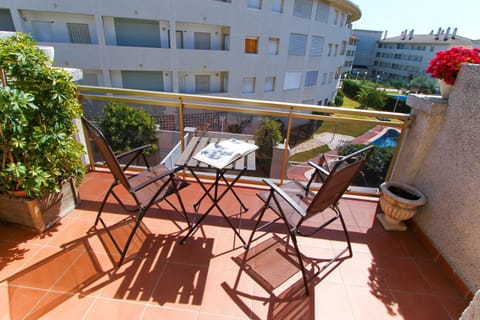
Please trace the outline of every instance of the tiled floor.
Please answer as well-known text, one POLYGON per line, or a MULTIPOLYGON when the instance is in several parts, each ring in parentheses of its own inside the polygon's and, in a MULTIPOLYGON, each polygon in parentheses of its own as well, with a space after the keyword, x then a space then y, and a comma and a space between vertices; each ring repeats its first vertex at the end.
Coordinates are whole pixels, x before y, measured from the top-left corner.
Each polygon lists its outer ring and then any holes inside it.
MULTIPOLYGON (((285 235, 281 226, 275 225, 276 236, 263 238, 254 243, 248 261, 249 268, 245 266, 242 255, 245 251, 221 216, 215 213, 208 217, 201 228, 182 246, 180 242, 186 223, 166 205, 151 210, 135 240, 128 255, 133 257, 116 271, 113 264, 117 258, 105 233, 100 230, 90 230, 103 195, 111 181, 109 173, 88 173, 80 189, 82 204, 47 233, 39 236, 8 225, 0 225, 0 319, 277 319, 457 319, 467 303, 412 232, 385 232, 375 218, 378 203, 364 199, 345 199, 340 202, 353 242, 354 255, 329 268, 310 284, 310 296, 305 295, 299 273, 286 280, 293 264, 284 250, 285 235)), ((302 252, 307 258, 318 261, 341 250, 344 244, 338 225, 333 224, 329 229, 312 239, 301 239, 302 252)), ((260 204, 254 188, 236 188, 250 210, 242 215, 242 235, 248 238, 253 224, 253 217, 260 204)), ((131 225, 119 206, 112 201, 106 208, 106 218, 113 226, 115 237, 123 238, 131 225)), ((192 202, 200 197, 201 189, 193 183, 182 191, 182 196, 193 217, 192 202)), ((238 205, 230 194, 222 204, 235 223, 239 222, 238 205)))

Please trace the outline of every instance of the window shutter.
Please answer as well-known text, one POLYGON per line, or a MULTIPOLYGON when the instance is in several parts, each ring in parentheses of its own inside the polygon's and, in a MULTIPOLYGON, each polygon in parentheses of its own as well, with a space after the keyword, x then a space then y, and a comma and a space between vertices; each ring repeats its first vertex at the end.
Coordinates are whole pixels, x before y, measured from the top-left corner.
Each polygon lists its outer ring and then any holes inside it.
POLYGON ((304 87, 313 87, 317 85, 318 71, 307 71, 306 74, 305 82, 304 87))
POLYGON ((283 12, 283 0, 272 0, 272 12, 281 13, 283 12))
POLYGON ((323 54, 323 50, 325 41, 325 37, 316 36, 312 36, 311 46, 310 51, 310 55, 313 56, 322 56, 323 54))
POLYGON ((136 19, 118 18, 114 18, 115 29, 117 40, 117 44, 123 46, 150 47, 161 47, 160 36, 160 30, 158 21, 136 19))
POLYGON ((15 31, 15 29, 13 21, 9 10, 7 9, 0 9, 0 30, 5 31, 15 31))
POLYGON ((269 38, 268 47, 268 54, 271 55, 278 55, 279 53, 279 39, 277 38, 269 38))
POLYGON ((210 91, 210 75, 196 75, 195 78, 195 92, 200 93, 209 93, 210 91))
POLYGON ((91 42, 90 34, 89 30, 89 26, 88 24, 78 23, 67 23, 67 27, 69 34, 71 43, 85 43, 90 44, 91 42))
POLYGON ((124 88, 144 90, 164 91, 163 72, 159 71, 121 71, 123 86, 124 88))
POLYGON ((253 77, 245 77, 247 78, 243 78, 242 87, 242 93, 254 93, 255 85, 255 78, 253 77))
POLYGON ((261 9, 261 0, 248 0, 247 7, 251 9, 261 9))
POLYGON ((194 32, 194 48, 196 49, 200 49, 209 50, 211 47, 210 40, 211 36, 210 33, 200 32, 194 32))
POLYGON ((288 53, 289 55, 294 56, 303 56, 305 55, 307 40, 307 35, 303 34, 291 33, 290 38, 288 53))
POLYGON ((296 89, 300 88, 301 76, 301 72, 287 72, 285 73, 284 84, 284 90, 287 90, 296 89))
POLYGON ((257 45, 258 39, 256 38, 246 38, 245 41, 245 53, 257 54, 257 45))
POLYGON ((312 0, 295 0, 294 5, 294 16, 310 19, 311 17, 312 12, 313 2, 312 0))
POLYGON ((328 19, 330 7, 329 3, 323 0, 321 0, 317 2, 316 12, 315 16, 315 20, 326 23, 328 23, 328 19))
POLYGON ((264 92, 272 92, 274 91, 275 81, 275 77, 266 77, 265 79, 264 88, 264 92))

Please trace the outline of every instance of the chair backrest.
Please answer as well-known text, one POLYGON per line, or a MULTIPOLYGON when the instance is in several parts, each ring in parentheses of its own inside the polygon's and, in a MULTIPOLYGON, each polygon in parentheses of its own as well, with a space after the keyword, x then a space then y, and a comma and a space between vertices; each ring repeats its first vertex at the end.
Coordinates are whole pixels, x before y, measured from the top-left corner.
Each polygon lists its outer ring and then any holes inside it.
POLYGON ((307 210, 307 217, 316 213, 322 211, 338 202, 351 183, 355 176, 361 169, 375 147, 371 145, 337 160, 325 181, 322 185, 320 189, 312 200, 307 210))
POLYGON ((94 143, 101 155, 103 159, 111 171, 115 179, 120 183, 128 190, 130 189, 130 185, 127 178, 124 173, 114 153, 106 139, 101 131, 86 118, 82 117, 82 122, 87 131, 89 137, 94 143))

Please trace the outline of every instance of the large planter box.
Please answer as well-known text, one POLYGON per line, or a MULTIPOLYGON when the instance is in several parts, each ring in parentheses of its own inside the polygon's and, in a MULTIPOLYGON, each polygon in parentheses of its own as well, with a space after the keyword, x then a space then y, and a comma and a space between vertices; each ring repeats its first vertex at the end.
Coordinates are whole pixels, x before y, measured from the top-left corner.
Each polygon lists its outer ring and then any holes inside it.
POLYGON ((69 181, 62 184, 62 191, 59 193, 55 193, 47 195, 42 198, 34 199, 4 195, 0 194, 0 220, 16 224, 22 226, 40 233, 47 230, 63 217, 75 209, 76 205, 80 203, 78 192, 73 181, 69 181))

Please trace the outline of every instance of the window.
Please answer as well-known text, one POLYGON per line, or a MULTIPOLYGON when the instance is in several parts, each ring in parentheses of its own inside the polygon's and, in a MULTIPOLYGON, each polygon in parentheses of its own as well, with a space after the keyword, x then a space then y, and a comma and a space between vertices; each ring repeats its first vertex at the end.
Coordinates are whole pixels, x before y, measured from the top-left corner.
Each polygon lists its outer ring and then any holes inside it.
POLYGON ((247 94, 254 93, 255 87, 255 77, 244 77, 242 83, 242 92, 243 94, 247 94))
POLYGON ((272 12, 281 13, 283 12, 283 0, 272 0, 272 12))
POLYGON ((259 9, 257 10, 261 9, 261 0, 248 0, 247 5, 248 8, 251 9, 259 9))
POLYGON ((279 53, 279 43, 280 39, 278 38, 269 38, 268 47, 268 54, 271 55, 278 55, 279 53))
POLYGON ((53 37, 51 27, 51 22, 49 21, 32 21, 32 35, 34 39, 35 40, 41 42, 49 42, 53 41, 53 37))
POLYGON ((286 72, 285 74, 284 85, 283 89, 286 90, 298 89, 300 88, 301 78, 301 72, 286 72))
POLYGON ((98 86, 99 84, 98 80, 97 73, 93 72, 85 72, 84 70, 83 74, 83 78, 78 81, 78 84, 85 85, 94 86, 98 86))
POLYGON ((347 42, 344 40, 343 42, 342 40, 340 51, 340 55, 345 55, 347 42))
POLYGON ((330 72, 328 78, 328 83, 331 84, 333 80, 333 72, 330 72))
POLYGON ((326 85, 328 75, 326 74, 328 73, 322 73, 322 76, 321 85, 326 85))
POLYGON ((256 54, 258 53, 257 47, 258 43, 258 37, 247 37, 245 40, 245 53, 256 54))
POLYGON ((118 18, 114 18, 114 22, 117 42, 117 45, 124 46, 149 47, 161 47, 160 36, 160 30, 158 21, 143 20, 137 19, 118 18))
POLYGON ((314 87, 317 85, 318 71, 307 71, 306 74, 304 87, 314 87))
POLYGON ((273 92, 275 87, 275 77, 266 77, 265 79, 264 88, 264 92, 273 92))
POLYGON ((335 12, 334 25, 337 25, 339 17, 339 11, 337 10, 335 10, 335 12))
POLYGON ((159 91, 164 91, 163 72, 159 71, 121 71, 123 87, 130 89, 148 90, 159 91))
POLYGON ((312 0, 295 0, 294 3, 294 10, 293 15, 298 17, 310 19, 311 17, 312 12, 313 2, 312 0))
POLYGON ((176 30, 176 48, 178 49, 182 49, 184 48, 183 31, 176 30))
POLYGON ((195 92, 198 93, 209 93, 210 91, 210 75, 195 75, 195 92))
POLYGON ((323 51, 325 39, 324 37, 316 36, 312 36, 310 52, 311 57, 312 56, 321 56, 323 55, 323 51))
POLYGON ((211 43, 210 41, 211 37, 210 33, 202 32, 194 32, 194 48, 197 49, 209 50, 211 47, 211 43))
POLYGON ((0 9, 0 30, 5 31, 15 31, 15 29, 13 21, 9 10, 7 9, 0 9))
POLYGON ((332 54, 332 50, 333 46, 330 42, 330 44, 328 44, 328 56, 331 56, 332 54))
POLYGON ((306 51, 307 37, 307 35, 303 34, 291 33, 290 36, 288 54, 292 56, 304 56, 306 51))
POLYGON ((334 56, 337 56, 338 54, 339 45, 337 44, 335 44, 335 47, 334 56))
POLYGON ((325 0, 321 0, 317 2, 317 4, 315 16, 315 20, 319 21, 320 22, 327 23, 328 21, 329 12, 330 8, 330 4, 326 1, 325 0))
POLYGON ((335 74, 335 80, 338 80, 341 74, 342 67, 340 66, 339 66, 336 71, 335 74))
POLYGON ((71 43, 85 43, 90 44, 91 42, 89 29, 89 25, 88 24, 76 23, 67 23, 67 27, 71 43))

